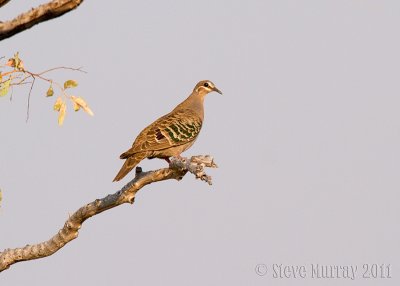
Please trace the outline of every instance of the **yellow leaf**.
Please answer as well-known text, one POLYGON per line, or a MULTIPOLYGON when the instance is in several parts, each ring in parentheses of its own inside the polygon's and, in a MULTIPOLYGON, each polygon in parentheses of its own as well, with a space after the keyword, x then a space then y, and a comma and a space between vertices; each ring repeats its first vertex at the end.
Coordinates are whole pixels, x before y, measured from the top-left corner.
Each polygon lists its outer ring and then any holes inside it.
POLYGON ((11 81, 11 79, 8 79, 7 81, 0 83, 0 97, 2 97, 6 95, 8 93, 11 81))
POLYGON ((78 82, 74 80, 68 80, 64 82, 64 89, 65 89, 78 86, 78 82))
POLYGON ((80 110, 80 106, 75 102, 73 102, 73 108, 75 112, 80 110))
POLYGON ((61 105, 62 107, 63 102, 61 97, 58 97, 53 107, 54 110, 56 111, 60 111, 61 105))
POLYGON ((54 95, 54 91, 52 87, 52 85, 50 85, 49 89, 47 91, 46 96, 49 97, 53 96, 54 95))
POLYGON ((14 58, 13 58, 15 62, 15 67, 18 67, 19 65, 20 60, 19 57, 19 53, 18 51, 15 55, 14 53, 14 58))
POLYGON ((58 120, 58 124, 60 127, 63 123, 65 117, 66 111, 66 103, 64 102, 62 102, 59 112, 58 120))
POLYGON ((79 97, 71 96, 71 100, 73 101, 74 105, 74 110, 76 111, 79 110, 79 108, 76 110, 75 107, 76 106, 81 108, 87 113, 92 116, 94 115, 94 114, 90 108, 89 108, 87 104, 84 100, 83 98, 79 97))

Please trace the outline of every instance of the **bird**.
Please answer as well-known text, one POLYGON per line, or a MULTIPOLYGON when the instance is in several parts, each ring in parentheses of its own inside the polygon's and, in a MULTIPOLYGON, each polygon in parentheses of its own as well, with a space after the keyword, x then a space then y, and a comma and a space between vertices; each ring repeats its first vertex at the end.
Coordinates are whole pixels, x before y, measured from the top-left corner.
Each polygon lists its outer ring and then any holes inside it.
POLYGON ((133 143, 130 149, 120 155, 120 159, 126 160, 113 181, 119 181, 125 177, 133 168, 146 158, 150 159, 157 158, 164 159, 170 164, 169 157, 180 157, 180 154, 185 151, 193 145, 198 136, 202 126, 204 118, 204 97, 211 92, 223 93, 209 80, 202 80, 196 84, 191 94, 182 102, 175 107, 172 111, 156 120, 141 131, 133 143))

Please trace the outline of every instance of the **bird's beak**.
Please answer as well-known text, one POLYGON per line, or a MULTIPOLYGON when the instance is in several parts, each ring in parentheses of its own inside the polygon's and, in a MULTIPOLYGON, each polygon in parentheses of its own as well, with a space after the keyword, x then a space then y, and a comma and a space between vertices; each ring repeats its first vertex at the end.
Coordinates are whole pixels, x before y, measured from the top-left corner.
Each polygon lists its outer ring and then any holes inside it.
POLYGON ((222 93, 218 88, 214 87, 213 90, 213 91, 217 92, 222 95, 222 93))

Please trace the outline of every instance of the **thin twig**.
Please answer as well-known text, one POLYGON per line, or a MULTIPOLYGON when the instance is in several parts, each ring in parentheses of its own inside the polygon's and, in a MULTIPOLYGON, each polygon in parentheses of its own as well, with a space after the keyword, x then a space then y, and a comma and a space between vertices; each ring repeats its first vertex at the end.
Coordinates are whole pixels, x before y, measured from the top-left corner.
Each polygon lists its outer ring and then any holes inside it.
POLYGON ((35 76, 32 76, 33 80, 30 88, 28 96, 27 109, 27 114, 26 121, 27 123, 29 119, 30 103, 31 93, 36 79, 35 76))
POLYGON ((11 86, 11 91, 10 98, 10 102, 12 102, 13 94, 14 88, 15 87, 11 86))
POLYGON ((86 71, 82 70, 82 67, 76 68, 67 67, 61 66, 63 67, 57 67, 46 70, 40 73, 34 75, 41 75, 51 71, 62 69, 72 70, 74 71, 78 71, 83 73, 87 73, 86 71))
POLYGON ((10 83, 10 86, 16 86, 21 85, 32 84, 32 82, 24 82, 22 83, 10 83))

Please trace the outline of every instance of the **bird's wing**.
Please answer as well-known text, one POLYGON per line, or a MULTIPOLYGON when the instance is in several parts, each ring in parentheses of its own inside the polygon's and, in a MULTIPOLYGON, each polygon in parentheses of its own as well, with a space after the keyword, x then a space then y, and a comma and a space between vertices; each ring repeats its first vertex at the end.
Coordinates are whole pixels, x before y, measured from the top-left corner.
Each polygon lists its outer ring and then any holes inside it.
POLYGON ((202 125, 202 119, 193 111, 189 109, 185 109, 172 112, 160 118, 142 131, 136 139, 132 147, 129 151, 130 154, 145 151, 153 151, 160 150, 181 145, 195 140, 199 133, 202 125))

